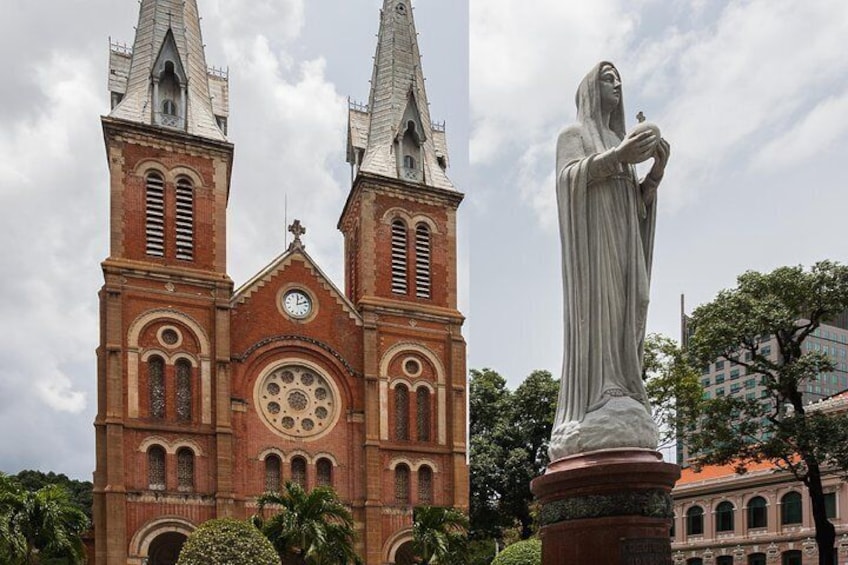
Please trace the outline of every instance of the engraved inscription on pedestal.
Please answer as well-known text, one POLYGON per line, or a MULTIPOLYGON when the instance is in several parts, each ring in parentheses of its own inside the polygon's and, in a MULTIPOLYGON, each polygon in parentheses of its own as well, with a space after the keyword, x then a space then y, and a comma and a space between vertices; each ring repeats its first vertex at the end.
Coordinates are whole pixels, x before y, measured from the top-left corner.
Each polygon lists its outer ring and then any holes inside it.
POLYGON ((620 543, 621 565, 673 565, 669 540, 661 538, 648 538, 646 539, 622 539, 620 543))

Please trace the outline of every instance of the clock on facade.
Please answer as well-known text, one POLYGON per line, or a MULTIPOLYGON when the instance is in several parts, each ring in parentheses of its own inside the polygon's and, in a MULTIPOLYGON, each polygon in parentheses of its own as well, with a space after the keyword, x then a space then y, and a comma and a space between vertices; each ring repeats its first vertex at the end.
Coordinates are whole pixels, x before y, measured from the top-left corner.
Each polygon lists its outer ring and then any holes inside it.
POLYGON ((303 290, 294 289, 286 292, 283 297, 283 309, 291 316, 300 319, 306 318, 312 311, 312 300, 303 290))

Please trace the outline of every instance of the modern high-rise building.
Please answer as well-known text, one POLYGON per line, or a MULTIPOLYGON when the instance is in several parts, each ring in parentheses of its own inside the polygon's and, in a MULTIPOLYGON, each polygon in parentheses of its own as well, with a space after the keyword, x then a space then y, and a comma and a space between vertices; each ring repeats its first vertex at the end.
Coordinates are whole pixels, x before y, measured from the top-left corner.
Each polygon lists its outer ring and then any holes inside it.
POLYGON ((457 308, 456 212, 463 197, 446 174, 449 162, 444 125, 431 121, 410 0, 384 0, 368 104, 350 106, 347 157, 353 169, 352 186, 337 226, 344 235, 345 291, 330 280, 305 250, 303 225, 292 223, 293 243, 251 279, 236 289, 226 269, 227 210, 234 147, 227 137, 229 91, 227 74, 207 67, 196 0, 142 0, 133 48, 111 46, 109 81, 113 109, 102 121, 109 171, 110 253, 103 263, 104 285, 100 291, 101 333, 98 357, 94 498, 95 564, 173 564, 185 539, 202 521, 221 516, 247 517, 255 511, 257 496, 293 480, 308 487, 331 484, 352 510, 358 532, 357 550, 367 564, 411 564, 412 507, 421 504, 467 507, 465 342, 461 332, 464 318, 457 308))

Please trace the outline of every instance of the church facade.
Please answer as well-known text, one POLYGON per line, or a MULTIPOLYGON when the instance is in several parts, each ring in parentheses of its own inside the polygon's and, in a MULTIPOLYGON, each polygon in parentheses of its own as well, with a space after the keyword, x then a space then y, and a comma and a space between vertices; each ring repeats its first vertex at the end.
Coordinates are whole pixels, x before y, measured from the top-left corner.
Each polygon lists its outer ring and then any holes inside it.
POLYGON ((113 45, 110 54, 111 111, 102 121, 110 178, 110 254, 102 264, 104 284, 100 291, 101 331, 98 358, 94 496, 95 564, 173 564, 184 540, 202 521, 225 516, 245 518, 256 512, 256 497, 294 480, 308 488, 330 484, 353 512, 358 532, 357 550, 367 564, 409 564, 413 506, 425 504, 468 508, 465 342, 461 332, 464 318, 457 308, 456 211, 463 198, 446 175, 448 162, 444 126, 431 123, 410 0, 384 0, 368 105, 350 107, 347 158, 355 174, 337 226, 344 236, 345 291, 328 278, 304 249, 304 227, 294 221, 292 245, 238 289, 226 271, 227 206, 235 146, 226 137, 229 93, 226 74, 206 67, 196 0, 142 0, 133 49, 113 45))

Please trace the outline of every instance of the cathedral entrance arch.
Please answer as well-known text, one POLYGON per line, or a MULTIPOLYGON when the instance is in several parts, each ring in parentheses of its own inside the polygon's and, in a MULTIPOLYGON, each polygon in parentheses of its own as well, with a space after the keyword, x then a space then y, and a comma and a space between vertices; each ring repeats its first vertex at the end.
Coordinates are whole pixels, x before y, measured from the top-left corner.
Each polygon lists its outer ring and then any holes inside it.
POLYGON ((418 562, 413 551, 413 545, 411 541, 406 541, 398 547, 395 553, 394 565, 414 565, 418 562))
POLYGON ((187 538, 184 534, 177 532, 167 532, 159 535, 153 539, 150 545, 148 555, 147 565, 176 565, 181 550, 187 538))

